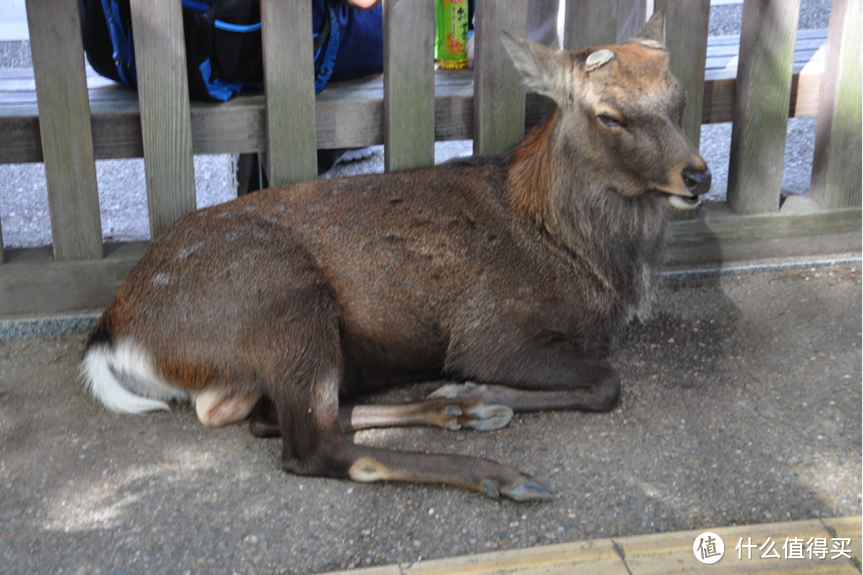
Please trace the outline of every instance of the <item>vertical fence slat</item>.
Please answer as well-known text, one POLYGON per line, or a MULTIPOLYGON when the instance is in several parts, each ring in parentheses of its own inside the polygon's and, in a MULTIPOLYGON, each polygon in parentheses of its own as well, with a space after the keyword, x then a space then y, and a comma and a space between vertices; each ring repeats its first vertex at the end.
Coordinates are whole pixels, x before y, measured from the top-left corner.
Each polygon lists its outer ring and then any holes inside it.
POLYGON ((833 208, 861 205, 861 142, 863 97, 861 91, 861 0, 833 0, 830 17, 825 68, 821 82, 810 194, 824 207, 833 208))
POLYGON ((500 41, 499 34, 502 29, 521 38, 527 36, 527 3, 522 0, 482 0, 476 3, 475 28, 474 111, 474 130, 473 153, 499 153, 517 141, 524 135, 525 119, 525 91, 521 84, 521 79, 500 41))
POLYGON ((183 215, 195 209, 196 203, 188 85, 183 25, 180 2, 172 0, 131 0, 131 4, 140 111, 150 222, 151 238, 156 239, 166 227, 183 215))
POLYGON ((435 29, 434 2, 410 0, 385 0, 384 5, 384 117, 385 169, 389 172, 434 164, 434 33, 435 29))
POLYGON ((703 113, 704 85, 709 26, 710 0, 656 0, 654 8, 663 10, 665 17, 665 44, 669 51, 669 66, 671 71, 683 84, 687 92, 687 103, 684 115, 684 131, 697 148, 700 142, 701 122, 703 113))
POLYGON ((93 259, 102 257, 101 227, 89 108, 78 5, 74 0, 26 0, 39 114, 39 121, 49 201, 54 256, 55 260, 93 259))
MULTIPOLYGON (((705 68, 707 51, 710 5, 710 0, 655 0, 654 8, 664 12, 664 37, 663 42, 669 52, 669 69, 683 84, 687 94, 683 125, 685 134, 695 146, 699 148, 703 110, 705 68)), ((670 206, 667 213, 671 219, 694 219, 696 210, 680 210, 670 206)))
POLYGON ((564 34, 564 49, 571 50, 578 50, 590 46, 614 44, 617 38, 618 6, 618 0, 566 0, 564 34))
POLYGON ((769 213, 778 211, 783 171, 788 112, 790 103, 792 73, 800 0, 745 0, 743 11, 728 182, 728 205, 739 214, 769 213))
POLYGON ((314 64, 311 2, 298 1, 262 0, 261 4, 267 129, 267 145, 266 164, 270 186, 274 187, 293 182, 314 179, 317 175, 315 115, 314 64))

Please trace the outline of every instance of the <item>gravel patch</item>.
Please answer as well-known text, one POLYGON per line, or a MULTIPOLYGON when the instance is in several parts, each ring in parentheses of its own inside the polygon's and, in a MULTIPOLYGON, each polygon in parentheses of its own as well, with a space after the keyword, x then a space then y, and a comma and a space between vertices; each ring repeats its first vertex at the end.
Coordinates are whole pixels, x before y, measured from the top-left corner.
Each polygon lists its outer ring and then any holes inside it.
MULTIPOLYGON (((740 35, 743 9, 742 0, 739 4, 726 4, 712 7, 709 28, 709 35, 740 35)), ((810 29, 827 28, 832 0, 802 0, 798 24, 798 29, 810 29)))
POLYGON ((13 320, 0 320, 0 341, 62 336, 88 333, 93 329, 101 314, 101 313, 91 313, 68 315, 56 315, 48 317, 13 320))
MULTIPOLYGON (((781 196, 798 195, 805 195, 809 193, 812 170, 817 119, 813 117, 788 118, 784 167, 781 191, 781 196)), ((712 190, 704 196, 704 201, 724 202, 727 195, 732 123, 703 124, 701 137, 700 152, 713 173, 712 190)))
MULTIPOLYGON (((51 244, 51 233, 43 164, 0 165, 0 227, 5 248, 35 247, 51 244)), ((104 241, 132 241, 149 239, 149 230, 143 160, 104 160, 96 162, 103 236, 104 241)), ((813 160, 816 118, 790 118, 788 124, 788 132, 782 188, 782 196, 808 194, 813 160)), ((195 156, 195 168, 198 208, 228 201, 236 197, 233 160, 230 155, 195 156)), ((724 201, 727 191, 727 175, 731 134, 731 124, 702 125, 701 150, 714 175, 713 188, 706 200, 711 201, 724 201)), ((711 35, 739 34, 742 6, 731 4, 712 7, 709 31, 711 35)), ((378 147, 372 156, 364 160, 338 165, 323 177, 340 177, 384 171, 383 147, 378 147)), ((800 29, 827 28, 831 0, 803 0, 799 22, 800 29)), ((0 42, 0 69, 32 67, 28 41, 15 42, 0 42)), ((472 154, 472 141, 436 142, 436 162, 472 154)))
MULTIPOLYGON (((786 145, 783 178, 781 196, 809 194, 817 118, 789 118, 786 145)), ((725 201, 728 184, 728 170, 732 128, 731 123, 703 124, 700 145, 700 151, 713 173, 713 185, 710 193, 705 196, 705 201, 725 201)), ((741 3, 712 6, 709 27, 709 36, 740 35, 743 7, 741 3)), ((828 28, 831 0, 803 0, 797 29, 815 29, 828 28)))
POLYGON ((32 61, 29 41, 0 41, 0 69, 17 69, 32 68, 32 61))

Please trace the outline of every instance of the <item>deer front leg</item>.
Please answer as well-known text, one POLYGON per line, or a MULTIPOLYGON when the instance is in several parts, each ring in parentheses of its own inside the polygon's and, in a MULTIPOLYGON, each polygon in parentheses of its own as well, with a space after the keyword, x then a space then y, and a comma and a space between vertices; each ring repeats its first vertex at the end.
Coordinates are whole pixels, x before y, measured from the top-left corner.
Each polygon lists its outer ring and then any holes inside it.
POLYGON ((514 412, 530 412, 556 410, 576 410, 602 412, 611 410, 618 403, 620 392, 620 382, 615 377, 590 387, 561 391, 535 391, 518 389, 501 385, 483 384, 468 382, 461 384, 451 383, 443 386, 429 395, 429 399, 470 399, 480 402, 507 405, 514 412))
POLYGON ((423 425, 435 426, 450 430, 469 429, 488 431, 498 429, 508 425, 514 411, 506 405, 496 405, 470 399, 458 399, 438 398, 417 402, 401 404, 347 406, 340 409, 339 419, 341 428, 346 431, 352 431, 371 428, 423 425))
MULTIPOLYGON (((425 425, 438 427, 449 430, 472 429, 480 431, 489 431, 505 427, 512 418, 513 410, 505 405, 496 405, 470 399, 448 399, 444 398, 401 404, 361 405, 339 407, 339 423, 342 430, 347 431, 375 428, 425 425)), ((261 399, 252 411, 249 427, 251 433, 258 437, 271 437, 280 436, 278 416, 272 403, 266 399, 261 399)))
POLYGON ((451 348, 446 367, 447 371, 463 380, 484 384, 448 384, 430 395, 429 399, 470 399, 486 403, 507 405, 517 412, 552 410, 578 410, 602 412, 611 410, 618 402, 620 394, 619 377, 607 362, 578 350, 563 337, 546 332, 541 335, 514 334, 509 338, 500 338, 493 344, 483 345, 474 341, 467 343, 456 342, 451 348))

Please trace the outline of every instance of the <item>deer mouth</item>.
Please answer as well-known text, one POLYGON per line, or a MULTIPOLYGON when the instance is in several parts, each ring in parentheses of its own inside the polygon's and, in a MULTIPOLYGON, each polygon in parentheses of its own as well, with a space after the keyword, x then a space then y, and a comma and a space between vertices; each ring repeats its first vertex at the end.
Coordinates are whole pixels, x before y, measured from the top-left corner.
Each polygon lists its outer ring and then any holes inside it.
POLYGON ((664 198, 674 207, 681 210, 694 210, 701 202, 699 195, 683 195, 676 193, 668 192, 657 188, 653 188, 652 193, 656 195, 664 198))
POLYGON ((664 189, 659 188, 657 191, 666 196, 670 204, 674 207, 681 210, 693 210, 701 203, 700 196, 706 193, 711 189, 712 175, 705 165, 703 169, 685 168, 681 174, 681 179, 677 185, 673 185, 664 189), (683 184, 681 187, 679 183, 683 184))
POLYGON ((670 204, 674 207, 681 210, 691 210, 697 207, 701 201, 699 196, 685 196, 665 193, 670 204))

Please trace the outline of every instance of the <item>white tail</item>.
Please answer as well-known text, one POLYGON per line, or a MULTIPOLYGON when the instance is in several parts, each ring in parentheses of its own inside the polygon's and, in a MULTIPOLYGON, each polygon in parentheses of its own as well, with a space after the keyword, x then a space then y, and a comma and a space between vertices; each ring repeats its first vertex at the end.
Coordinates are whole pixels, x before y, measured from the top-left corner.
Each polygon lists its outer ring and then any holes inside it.
POLYGON ((143 348, 127 340, 115 346, 101 345, 92 347, 87 351, 81 366, 81 376, 91 394, 108 409, 115 412, 137 414, 155 410, 170 410, 166 401, 171 399, 184 400, 189 398, 187 393, 170 385, 157 373, 152 360, 143 348))

